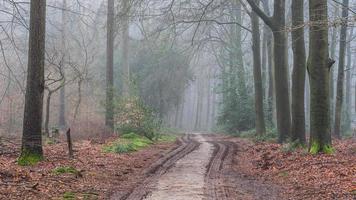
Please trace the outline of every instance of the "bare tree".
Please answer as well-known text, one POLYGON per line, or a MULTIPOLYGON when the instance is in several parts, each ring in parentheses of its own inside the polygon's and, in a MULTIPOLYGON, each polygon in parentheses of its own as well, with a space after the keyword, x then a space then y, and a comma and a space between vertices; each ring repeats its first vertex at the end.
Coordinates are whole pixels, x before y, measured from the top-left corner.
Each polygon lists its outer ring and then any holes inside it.
POLYGON ((343 0, 342 19, 344 21, 341 28, 340 33, 340 38, 339 59, 338 72, 337 83, 336 98, 335 113, 334 134, 337 138, 341 138, 341 116, 343 100, 344 90, 344 79, 345 59, 347 32, 347 26, 348 10, 349 0, 343 0))
POLYGON ((20 158, 18 159, 19 164, 24 165, 33 164, 43 159, 42 140, 42 116, 43 104, 44 82, 44 73, 45 51, 46 4, 46 0, 31 0, 30 7, 30 18, 28 64, 28 70, 26 91, 24 115, 23 130, 22 145, 20 158))
POLYGON ((309 37, 309 58, 307 66, 310 82, 310 96, 311 100, 310 105, 310 152, 312 153, 325 152, 330 151, 331 146, 330 123, 330 109, 329 88, 330 68, 333 63, 329 58, 328 39, 328 26, 327 21, 328 17, 327 10, 327 0, 309 0, 310 24, 311 22, 309 37))
POLYGON ((105 123, 108 128, 113 129, 114 125, 113 123, 114 113, 113 108, 114 110, 113 99, 113 94, 114 90, 113 86, 113 64, 114 42, 114 0, 108 0, 107 15, 107 50, 106 57, 107 55, 106 68, 106 108, 105 123))
POLYGON ((285 0, 274 0, 274 13, 272 17, 267 16, 259 7, 254 0, 247 0, 253 10, 271 29, 273 33, 274 39, 274 77, 275 89, 276 101, 277 123, 277 127, 279 135, 279 142, 281 143, 286 141, 290 133, 291 127, 290 107, 288 81, 288 75, 287 52, 287 45, 285 25, 285 0))

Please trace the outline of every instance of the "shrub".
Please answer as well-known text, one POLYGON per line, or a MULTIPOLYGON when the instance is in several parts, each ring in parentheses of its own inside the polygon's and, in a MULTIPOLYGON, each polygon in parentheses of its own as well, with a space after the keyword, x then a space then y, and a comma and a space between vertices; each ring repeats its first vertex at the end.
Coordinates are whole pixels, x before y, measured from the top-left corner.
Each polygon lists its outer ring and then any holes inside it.
POLYGON ((140 149, 144 148, 152 144, 153 144, 153 142, 145 137, 143 136, 138 135, 134 133, 128 133, 130 134, 125 134, 120 138, 122 139, 117 140, 114 142, 104 147, 104 152, 121 153, 127 153, 139 150, 140 149))
POLYGON ((116 106, 116 111, 117 109, 115 123, 116 128, 120 133, 124 134, 135 133, 146 137, 151 140, 156 140, 159 136, 160 131, 162 122, 155 114, 153 111, 146 106, 144 104, 138 97, 132 97, 128 98, 119 100, 116 106))

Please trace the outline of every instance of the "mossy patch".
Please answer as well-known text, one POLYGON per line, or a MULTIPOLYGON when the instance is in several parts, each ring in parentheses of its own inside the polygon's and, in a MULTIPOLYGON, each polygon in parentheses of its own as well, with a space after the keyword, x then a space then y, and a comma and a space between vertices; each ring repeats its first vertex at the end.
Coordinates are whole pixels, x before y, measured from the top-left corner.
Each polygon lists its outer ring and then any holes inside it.
POLYGON ((67 166, 60 166, 62 167, 57 167, 53 170, 51 171, 55 174, 58 175, 66 173, 73 174, 78 174, 79 172, 78 170, 73 167, 67 166))
POLYGON ((313 142, 311 146, 310 145, 310 149, 309 152, 314 155, 320 152, 322 152, 326 154, 333 154, 334 152, 334 150, 332 146, 330 145, 323 145, 322 148, 318 142, 313 142))
POLYGON ((128 133, 130 134, 125 134, 121 136, 121 138, 103 147, 103 151, 109 153, 107 152, 118 153, 127 153, 136 151, 147 147, 155 143, 156 142, 173 142, 176 140, 176 136, 172 135, 164 134, 160 135, 158 139, 154 142, 146 137, 133 133, 128 133))
POLYGON ((25 151, 26 152, 22 152, 21 156, 19 157, 17 161, 18 165, 23 166, 31 166, 36 164, 44 159, 42 155, 25 151))
POLYGON ((74 192, 65 192, 63 195, 63 199, 66 200, 73 200, 77 197, 76 196, 74 192))
POLYGON ((136 151, 143 148, 147 147, 152 144, 153 144, 153 142, 147 138, 133 133, 129 133, 124 135, 119 139, 108 145, 104 146, 103 150, 105 151, 103 152, 123 153, 126 153, 136 151))

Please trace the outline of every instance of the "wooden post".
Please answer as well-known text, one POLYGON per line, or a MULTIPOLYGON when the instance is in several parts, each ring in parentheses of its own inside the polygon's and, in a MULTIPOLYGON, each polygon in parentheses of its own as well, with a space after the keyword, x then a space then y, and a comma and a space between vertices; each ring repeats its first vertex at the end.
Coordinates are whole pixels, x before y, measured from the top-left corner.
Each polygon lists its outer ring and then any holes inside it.
POLYGON ((74 158, 73 152, 73 148, 72 143, 70 131, 71 131, 70 129, 70 127, 66 133, 68 146, 69 153, 68 151, 69 155, 69 158, 74 158))

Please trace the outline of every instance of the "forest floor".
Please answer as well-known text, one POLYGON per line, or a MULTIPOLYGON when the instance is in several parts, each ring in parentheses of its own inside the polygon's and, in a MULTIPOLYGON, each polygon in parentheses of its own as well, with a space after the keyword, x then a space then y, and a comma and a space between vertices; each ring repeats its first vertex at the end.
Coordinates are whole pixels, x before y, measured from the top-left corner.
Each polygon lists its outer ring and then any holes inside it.
POLYGON ((31 199, 35 200, 64 199, 107 199, 111 196, 113 192, 122 191, 129 191, 144 179, 143 171, 151 165, 157 160, 173 148, 178 145, 173 142, 161 142, 135 152, 124 154, 108 153, 104 153, 103 149, 107 143, 115 141, 115 137, 104 141, 97 140, 76 142, 74 143, 75 159, 68 159, 66 143, 47 145, 44 146, 45 160, 34 166, 26 167, 17 166, 16 160, 19 154, 19 143, 13 140, 6 142, 4 140, 0 146, 0 199, 23 200, 31 199))
POLYGON ((170 142, 158 143, 135 152, 125 154, 103 153, 103 148, 107 142, 89 141, 82 141, 75 144, 75 159, 67 159, 65 143, 45 146, 46 160, 35 166, 29 167, 21 167, 16 164, 16 160, 19 150, 17 144, 5 143, 0 147, 0 199, 118 199, 135 200, 139 199, 154 200, 166 199, 183 200, 218 200, 281 199, 356 199, 356 141, 351 139, 333 142, 336 152, 332 155, 310 155, 303 149, 291 149, 284 145, 265 142, 254 142, 250 140, 221 135, 192 134, 182 137, 176 143, 170 142), (69 173, 58 173, 58 167, 73 167, 74 171, 68 169, 69 173))

